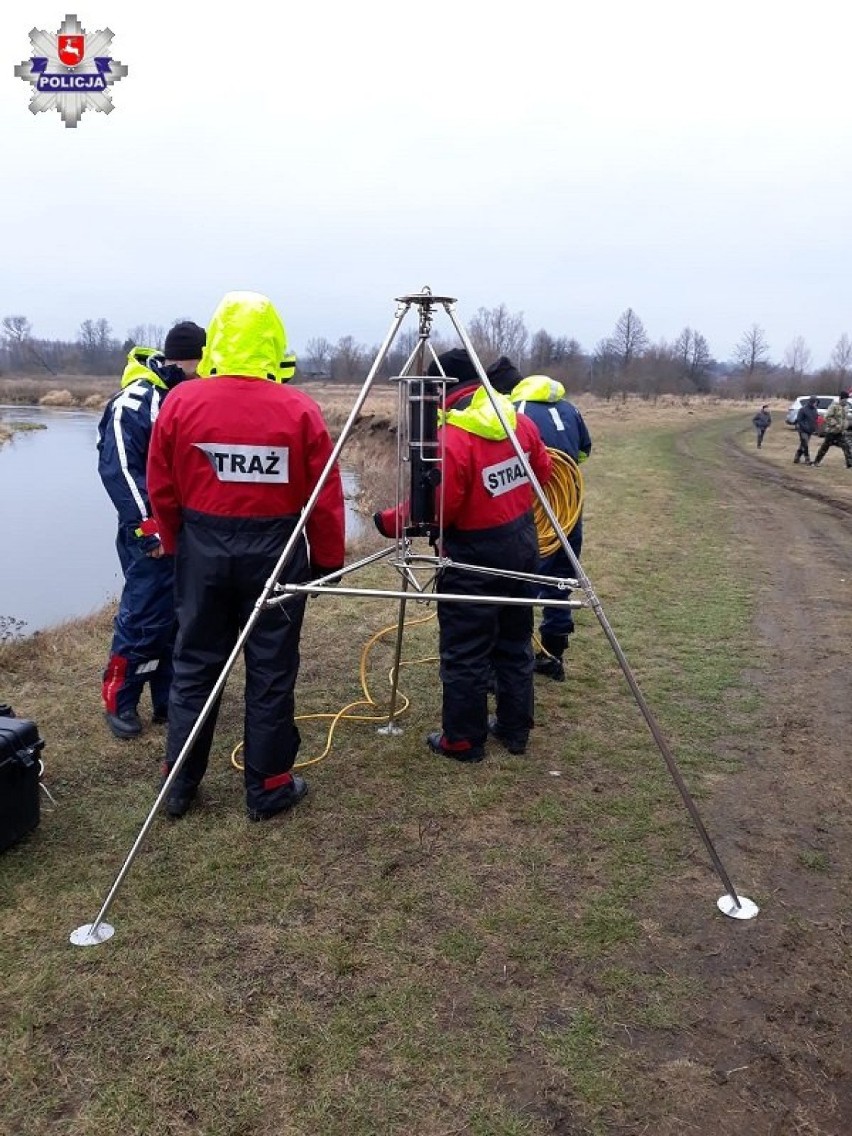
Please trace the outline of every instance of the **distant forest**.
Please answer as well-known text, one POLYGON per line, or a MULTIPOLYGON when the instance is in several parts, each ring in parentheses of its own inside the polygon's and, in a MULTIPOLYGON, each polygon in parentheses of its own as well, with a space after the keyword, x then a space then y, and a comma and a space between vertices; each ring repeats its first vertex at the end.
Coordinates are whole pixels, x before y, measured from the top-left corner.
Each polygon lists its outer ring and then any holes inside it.
MULTIPOLYGON (((509 357, 523 374, 545 373, 562 381, 569 392, 589 392, 609 397, 622 392, 642 395, 712 393, 725 397, 790 396, 808 392, 831 393, 852 382, 852 341, 842 333, 826 366, 812 370, 810 350, 801 335, 792 340, 779 360, 773 358, 764 330, 755 323, 744 332, 727 362, 715 360, 705 337, 697 330, 686 326, 673 342, 652 342, 639 315, 630 307, 619 316, 611 334, 588 351, 573 337, 540 330, 530 334, 521 311, 515 314, 502 304, 491 309, 480 308, 467 326, 467 332, 484 366, 504 355, 509 357)), ((139 325, 129 329, 123 341, 116 338, 107 319, 84 320, 74 341, 39 339, 25 315, 3 317, 0 329, 0 374, 30 375, 47 374, 121 375, 128 351, 135 345, 162 348, 167 328, 157 325, 139 325)), ((309 339, 298 361, 297 380, 349 383, 362 382, 379 352, 379 346, 360 344, 350 335, 333 342, 324 338, 309 339)), ((380 371, 382 378, 400 373, 417 342, 415 330, 400 332, 380 371)), ((437 352, 459 344, 433 336, 431 341, 437 352)))

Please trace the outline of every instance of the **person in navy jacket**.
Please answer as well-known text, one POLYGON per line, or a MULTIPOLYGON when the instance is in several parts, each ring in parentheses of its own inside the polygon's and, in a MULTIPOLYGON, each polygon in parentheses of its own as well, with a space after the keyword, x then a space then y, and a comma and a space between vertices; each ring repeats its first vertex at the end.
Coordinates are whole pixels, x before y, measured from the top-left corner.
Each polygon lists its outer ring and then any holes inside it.
POLYGON ((166 336, 163 354, 151 348, 135 347, 129 353, 119 392, 109 400, 97 429, 98 472, 118 514, 117 550, 124 579, 108 661, 103 675, 102 694, 106 721, 113 735, 123 740, 137 736, 143 728, 137 708, 146 682, 150 687, 154 722, 166 722, 172 673, 172 652, 175 630, 172 559, 164 556, 148 495, 146 467, 153 424, 169 391, 181 381, 196 374, 205 344, 205 330, 188 320, 175 325, 166 336))
MULTIPOLYGON (((512 389, 511 398, 517 409, 535 422, 547 447, 560 452, 579 464, 585 461, 591 453, 592 441, 580 411, 565 396, 564 385, 544 375, 532 375, 520 380, 512 389)), ((564 681, 565 674, 563 658, 570 636, 575 631, 571 608, 544 607, 539 630, 543 650, 536 655, 535 671, 557 681, 564 681)), ((540 560, 538 570, 540 574, 558 578, 573 577, 575 572, 567 554, 561 546, 540 560)), ((573 527, 566 535, 569 545, 579 560, 582 548, 583 532, 582 512, 573 527)), ((538 591, 539 598, 567 599, 571 590, 560 590, 556 586, 544 585, 538 591)))

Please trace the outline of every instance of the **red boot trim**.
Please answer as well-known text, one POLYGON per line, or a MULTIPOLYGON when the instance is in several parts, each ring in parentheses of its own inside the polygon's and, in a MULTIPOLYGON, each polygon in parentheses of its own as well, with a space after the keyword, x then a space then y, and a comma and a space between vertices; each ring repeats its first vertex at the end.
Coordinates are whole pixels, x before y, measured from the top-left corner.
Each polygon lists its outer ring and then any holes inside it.
POLYGON ((108 661, 104 676, 102 687, 102 697, 105 708, 108 713, 117 714, 117 696, 126 679, 128 662, 126 658, 118 655, 112 655, 108 661))
POLYGON ((468 740, 462 740, 455 742, 451 742, 442 734, 439 745, 444 751, 456 753, 459 752, 464 752, 473 748, 472 743, 468 740))
POLYGON ((288 772, 278 774, 265 778, 262 787, 264 791, 269 791, 277 789, 287 785, 293 781, 292 774, 288 772))

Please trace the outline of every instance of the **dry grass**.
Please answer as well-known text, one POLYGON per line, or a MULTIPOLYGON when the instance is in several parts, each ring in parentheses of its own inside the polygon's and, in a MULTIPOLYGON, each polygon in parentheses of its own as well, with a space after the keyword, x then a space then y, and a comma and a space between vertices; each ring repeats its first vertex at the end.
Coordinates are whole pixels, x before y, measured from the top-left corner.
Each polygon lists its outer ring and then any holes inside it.
POLYGON ((40 376, 0 376, 0 403, 20 405, 38 405, 47 397, 55 396, 56 392, 66 392, 70 400, 60 405, 85 406, 89 401, 101 406, 117 388, 118 377, 59 374, 40 376))

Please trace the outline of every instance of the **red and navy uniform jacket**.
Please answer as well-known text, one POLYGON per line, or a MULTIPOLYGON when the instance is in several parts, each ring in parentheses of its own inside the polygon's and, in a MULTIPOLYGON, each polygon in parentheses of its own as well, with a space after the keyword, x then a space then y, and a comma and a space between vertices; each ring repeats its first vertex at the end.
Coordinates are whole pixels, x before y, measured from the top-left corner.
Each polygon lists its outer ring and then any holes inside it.
MULTIPOLYGON (((443 520, 445 536, 451 542, 453 531, 463 532, 468 536, 482 535, 515 521, 530 512, 533 501, 532 486, 509 438, 495 439, 481 437, 453 424, 444 424, 438 430, 439 446, 443 446, 443 467, 439 493, 443 493, 443 520)), ((523 414, 518 413, 514 432, 537 479, 543 486, 551 476, 552 462, 535 424, 523 414)), ((446 399, 446 410, 463 405, 473 394, 470 386, 449 393, 446 399)), ((388 535, 394 534, 398 521, 396 509, 390 508, 381 514, 381 529, 388 535)), ((398 523, 403 524, 406 505, 401 505, 398 523)))
MULTIPOLYGON (((319 406, 302 391, 258 378, 218 376, 179 385, 170 395, 154 425, 147 467, 148 490, 165 552, 175 553, 183 509, 218 517, 261 518, 299 517, 334 449, 319 406)), ((345 528, 343 495, 339 469, 333 467, 306 523, 311 563, 331 569, 344 563, 345 528)))

